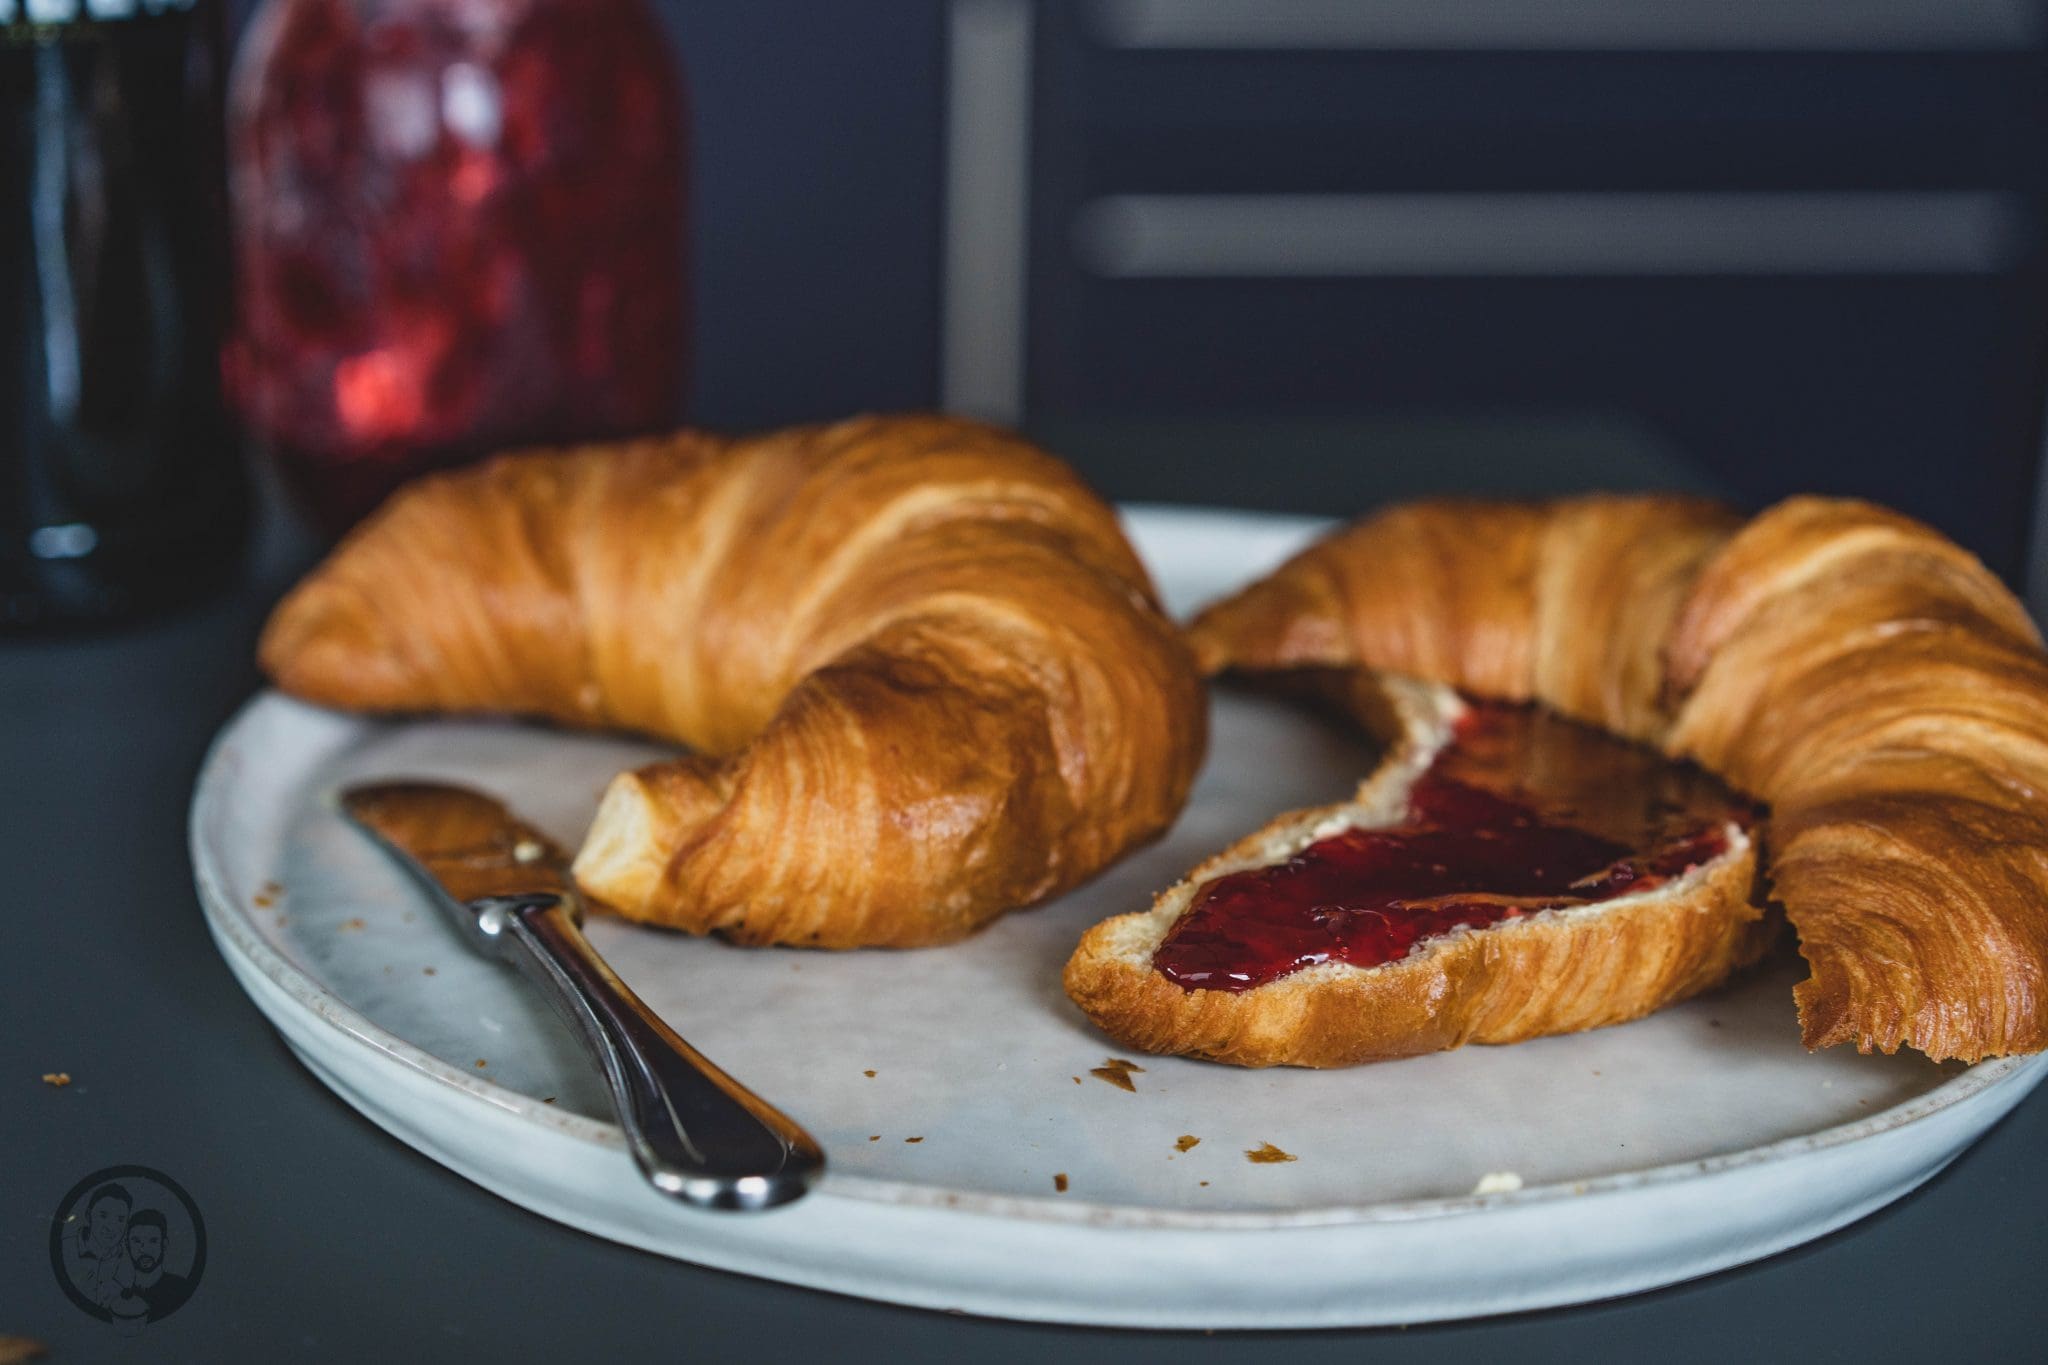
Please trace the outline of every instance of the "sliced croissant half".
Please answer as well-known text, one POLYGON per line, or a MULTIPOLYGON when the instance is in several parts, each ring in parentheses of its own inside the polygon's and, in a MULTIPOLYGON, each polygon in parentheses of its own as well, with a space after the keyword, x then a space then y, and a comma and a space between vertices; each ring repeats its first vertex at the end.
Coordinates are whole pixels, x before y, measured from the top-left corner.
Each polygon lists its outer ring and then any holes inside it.
MULTIPOLYGON (((1465 696, 1531 704, 1695 763, 1762 804, 1760 891, 1789 918, 1812 974, 1795 991, 1805 1042, 1969 1061, 2048 1047, 2048 657, 2023 606, 1978 560, 1928 527, 1867 502, 1794 497, 1746 522, 1715 504, 1684 498, 1594 496, 1541 502, 1431 501, 1393 508, 1325 537, 1269 576, 1200 614, 1189 634, 1205 672, 1271 680, 1305 669, 1371 670, 1435 683, 1465 696)), ((1236 1060, 1322 1064, 1554 1032, 1632 1016, 1708 984, 1754 952, 1736 911, 1678 914, 1678 903, 1722 882, 1718 864, 1637 904, 1464 931, 1427 944, 1379 975, 1314 967, 1251 991, 1185 990, 1149 965, 1199 883, 1246 865, 1286 858, 1305 834, 1285 817, 1164 894, 1151 914, 1110 921, 1086 937, 1068 972, 1069 991, 1106 1030, 1136 1046, 1236 1060)), ((1312 818, 1369 824, 1389 817, 1398 777, 1380 776, 1349 807, 1312 818)))
MULTIPOLYGON (((1738 799, 1697 833, 1713 836, 1701 856, 1642 888, 1599 901, 1567 894, 1559 906, 1519 908, 1498 922, 1455 926, 1423 939, 1401 958, 1370 966, 1328 959, 1240 989, 1189 988, 1160 969, 1170 939, 1202 898, 1241 874, 1288 868, 1331 837, 1412 826, 1411 794, 1452 748, 1473 710, 1446 686, 1358 672, 1328 680, 1325 689, 1389 746, 1383 763, 1347 802, 1284 814, 1204 863, 1159 897, 1151 911, 1112 918, 1089 930, 1065 970, 1068 994, 1100 1025, 1128 1046, 1246 1065, 1342 1066, 1482 1043, 1504 1043, 1624 1022, 1711 987, 1761 954, 1780 928, 1754 897, 1757 856, 1750 809, 1738 799)), ((1625 749, 1618 741, 1580 738, 1573 745, 1551 744, 1551 762, 1590 743, 1625 749)), ((1479 905, 1492 899, 1481 877, 1472 883, 1479 905)), ((1571 722, 1535 718, 1531 723, 1578 731, 1571 722)), ((1662 762, 1645 752, 1643 766, 1662 762)))

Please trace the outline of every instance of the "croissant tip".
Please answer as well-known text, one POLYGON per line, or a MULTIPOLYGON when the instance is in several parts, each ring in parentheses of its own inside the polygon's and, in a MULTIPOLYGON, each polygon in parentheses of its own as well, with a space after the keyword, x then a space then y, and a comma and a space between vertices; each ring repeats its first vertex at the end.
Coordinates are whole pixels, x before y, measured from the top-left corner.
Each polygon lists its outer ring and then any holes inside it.
POLYGON ((572 877, 590 896, 632 917, 643 917, 638 908, 647 905, 660 882, 664 868, 662 825, 659 809, 646 783, 636 772, 619 773, 606 787, 589 832, 572 865, 572 877))
POLYGON ((1223 672, 1229 665, 1228 649, 1201 629, 1198 621, 1196 627, 1185 637, 1197 670, 1203 677, 1213 677, 1223 672))

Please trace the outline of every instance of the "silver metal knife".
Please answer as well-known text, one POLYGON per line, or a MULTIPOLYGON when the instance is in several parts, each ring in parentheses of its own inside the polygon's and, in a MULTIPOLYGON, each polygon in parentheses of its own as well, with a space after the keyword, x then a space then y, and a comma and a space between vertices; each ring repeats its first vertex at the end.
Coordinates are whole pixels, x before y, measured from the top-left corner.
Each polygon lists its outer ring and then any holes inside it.
POLYGON ((562 849, 486 794, 460 787, 419 781, 353 786, 340 794, 341 810, 396 857, 450 914, 473 945, 509 961, 537 985, 574 1028, 602 1069, 633 1158, 649 1181, 662 1192, 692 1205, 721 1210, 762 1210, 799 1198, 824 1170, 824 1154, 810 1134, 693 1049, 626 986, 591 946, 580 930, 583 908, 562 849))

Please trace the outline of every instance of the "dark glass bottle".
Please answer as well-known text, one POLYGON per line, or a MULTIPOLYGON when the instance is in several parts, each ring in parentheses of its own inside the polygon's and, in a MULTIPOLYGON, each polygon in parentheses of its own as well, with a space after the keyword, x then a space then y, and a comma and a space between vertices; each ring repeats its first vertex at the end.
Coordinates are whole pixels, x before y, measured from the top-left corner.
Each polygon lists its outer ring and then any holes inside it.
POLYGON ((0 629, 127 616, 187 599, 226 580, 240 564, 248 522, 247 484, 221 394, 220 347, 229 291, 222 104, 223 20, 217 0, 0 0, 0 328, 0 614, 0 629))

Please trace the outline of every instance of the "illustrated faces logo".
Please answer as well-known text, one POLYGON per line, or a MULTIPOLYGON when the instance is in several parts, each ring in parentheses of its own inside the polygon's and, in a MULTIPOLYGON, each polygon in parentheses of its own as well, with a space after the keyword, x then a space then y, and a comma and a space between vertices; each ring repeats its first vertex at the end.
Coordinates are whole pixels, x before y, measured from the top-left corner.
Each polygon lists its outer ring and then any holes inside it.
POLYGON ((206 1238, 200 1211, 183 1188, 161 1172, 138 1166, 119 1166, 97 1171, 78 1182, 65 1196, 52 1218, 49 1249, 52 1268, 61 1289, 76 1307, 128 1335, 175 1313, 196 1291, 205 1266, 206 1238))

